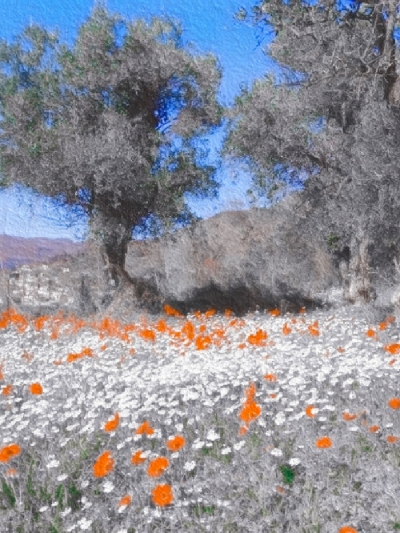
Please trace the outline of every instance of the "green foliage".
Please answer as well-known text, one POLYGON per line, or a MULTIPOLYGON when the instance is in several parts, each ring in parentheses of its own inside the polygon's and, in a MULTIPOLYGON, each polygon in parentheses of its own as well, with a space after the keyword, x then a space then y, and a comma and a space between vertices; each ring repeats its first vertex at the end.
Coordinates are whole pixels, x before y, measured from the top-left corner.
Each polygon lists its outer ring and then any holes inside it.
POLYGON ((41 148, 40 143, 34 143, 29 149, 29 154, 33 157, 40 157, 41 152, 41 148))
POLYGON ((212 505, 212 506, 197 505, 192 507, 192 511, 193 511, 197 518, 199 518, 201 513, 212 514, 213 514, 215 509, 216 509, 216 506, 212 505))
POLYGON ((16 502, 16 499, 13 492, 12 488, 4 481, 2 483, 2 489, 3 493, 6 497, 11 507, 14 507, 16 502))
POLYGON ((64 508, 63 501, 64 496, 65 492, 65 488, 63 484, 61 484, 57 487, 56 492, 56 498, 58 502, 60 508, 62 509, 64 508))
POLYGON ((76 511, 80 509, 81 506, 80 501, 82 494, 73 483, 68 489, 68 493, 67 502, 69 507, 71 507, 72 511, 76 511))
POLYGON ((338 241, 339 243, 340 237, 334 234, 330 234, 327 239, 327 242, 329 249, 335 249, 337 246, 338 241))
POLYGON ((269 189, 267 193, 267 196, 270 201, 272 201, 276 192, 278 191, 280 187, 275 183, 269 189))
POLYGON ((282 465, 279 467, 283 477, 283 482, 291 486, 293 485, 295 475, 294 471, 288 466, 286 465, 282 465))
POLYGON ((40 497, 43 502, 48 503, 51 501, 52 497, 52 495, 47 492, 45 488, 41 487, 40 488, 40 497))
POLYGON ((27 484, 27 488, 28 494, 32 496, 36 496, 36 492, 33 487, 32 478, 32 471, 34 464, 35 466, 35 462, 33 459, 30 464, 29 475, 28 473, 27 484))

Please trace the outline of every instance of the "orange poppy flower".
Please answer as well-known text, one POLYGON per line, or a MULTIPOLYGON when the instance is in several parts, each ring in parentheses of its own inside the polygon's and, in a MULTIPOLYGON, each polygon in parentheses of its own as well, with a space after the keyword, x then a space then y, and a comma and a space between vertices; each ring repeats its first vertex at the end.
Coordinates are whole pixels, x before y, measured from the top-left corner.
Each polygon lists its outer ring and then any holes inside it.
POLYGON ((292 331, 290 327, 285 323, 283 327, 283 335, 287 335, 292 331))
POLYGON ((45 322, 49 320, 50 318, 50 316, 43 316, 36 318, 33 322, 34 327, 37 331, 41 331, 43 329, 45 322))
POLYGON ((149 329, 144 329, 146 330, 139 331, 139 334, 143 339, 153 341, 151 342, 155 342, 156 338, 156 336, 155 332, 149 329))
POLYGON ((251 421, 252 421, 256 419, 260 414, 261 412, 261 408, 253 401, 249 401, 251 402, 247 402, 239 415, 240 419, 245 421, 247 426, 251 421))
POLYGON ((268 336, 267 333, 260 329, 253 335, 249 335, 247 340, 250 344, 258 346, 266 346, 265 340, 268 336))
POLYGON ((358 414, 351 415, 348 413, 342 413, 342 415, 343 419, 347 421, 351 421, 357 418, 358 416, 358 414))
POLYGON ((118 427, 119 423, 119 415, 117 412, 114 419, 106 423, 104 428, 106 432, 111 432, 115 430, 118 427))
POLYGON ((316 442, 316 446, 319 448, 330 448, 332 444, 332 442, 330 438, 326 436, 320 439, 316 442))
POLYGON ((166 485, 159 485, 152 490, 152 501, 157 505, 162 507, 171 504, 173 500, 173 496, 172 491, 170 485, 164 484, 166 485))
POLYGON ((95 477, 103 477, 109 474, 113 470, 114 464, 114 459, 110 457, 112 452, 108 451, 101 455, 94 465, 93 468, 95 477))
POLYGON ((39 384, 41 383, 35 383, 30 386, 30 390, 32 394, 38 395, 42 394, 43 390, 41 385, 39 384))
POLYGON ((132 499, 130 495, 127 495, 120 500, 118 505, 119 507, 131 505, 130 504, 132 500, 132 499))
POLYGON ((192 322, 190 321, 186 321, 183 326, 181 330, 181 332, 189 339, 187 340, 193 341, 195 337, 195 328, 192 322))
POLYGON ((211 343, 211 339, 210 336, 206 336, 204 337, 199 335, 199 336, 196 337, 196 341, 195 342, 197 351, 198 350, 203 350, 208 348, 211 343))
POLYGON ((2 394, 7 396, 10 395, 13 389, 13 386, 10 384, 8 385, 3 389, 2 394))
POLYGON ((244 426, 241 426, 239 432, 239 436, 242 436, 248 432, 248 427, 244 426))
POLYGON ((154 433, 154 429, 150 427, 148 421, 146 421, 136 430, 136 434, 144 434, 142 433, 152 434, 154 433))
POLYGON ((0 461, 3 462, 7 462, 15 456, 19 455, 21 451, 20 447, 16 444, 11 444, 11 445, 4 447, 0 450, 0 461))
POLYGON ((174 309, 170 306, 167 304, 165 305, 164 306, 164 311, 166 315, 171 316, 182 317, 183 315, 178 311, 174 309))
POLYGON ((392 398, 388 403, 389 407, 396 410, 400 408, 400 399, 398 398, 392 398))
POLYGON ((165 457, 159 457, 157 458, 151 462, 148 468, 148 475, 152 477, 157 477, 161 476, 168 467, 169 466, 169 462, 167 458, 165 457))
POLYGON ((389 345, 385 345, 384 348, 385 350, 394 355, 400 353, 400 344, 391 344, 389 345))
POLYGON ((318 322, 319 321, 315 321, 312 325, 310 325, 308 329, 310 334, 313 336, 317 336, 319 335, 318 322))
POLYGON ((185 439, 182 436, 178 435, 173 439, 167 441, 167 447, 168 447, 170 451, 177 451, 183 447, 185 443, 185 439))
POLYGON ((139 450, 133 455, 131 460, 132 464, 137 465, 144 463, 146 460, 146 458, 141 457, 141 450, 139 450))
POLYGON ((378 337, 376 333, 373 329, 368 329, 366 333, 367 336, 376 339, 374 340, 378 340, 378 337))
POLYGON ((310 417, 310 418, 314 418, 315 416, 316 415, 312 413, 312 410, 316 407, 313 405, 308 405, 306 408, 306 415, 310 417))

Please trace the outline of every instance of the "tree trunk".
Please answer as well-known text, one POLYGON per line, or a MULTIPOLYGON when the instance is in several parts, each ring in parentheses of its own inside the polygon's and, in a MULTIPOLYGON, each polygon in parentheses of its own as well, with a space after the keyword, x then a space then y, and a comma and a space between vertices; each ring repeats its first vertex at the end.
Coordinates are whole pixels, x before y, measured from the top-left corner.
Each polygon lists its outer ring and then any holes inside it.
POLYGON ((103 242, 109 265, 110 274, 116 285, 117 286, 126 282, 131 283, 131 280, 125 270, 125 261, 127 252, 128 244, 132 239, 131 234, 131 229, 123 228, 118 231, 106 234, 103 242))
POLYGON ((126 220, 120 221, 98 212, 90 221, 91 227, 96 239, 104 246, 105 252, 108 260, 110 275, 117 287, 122 282, 132 282, 125 270, 125 261, 129 242, 132 240, 132 230, 134 223, 127 222, 126 220))
POLYGON ((349 284, 347 292, 347 297, 350 302, 356 304, 363 304, 371 302, 375 297, 375 292, 371 284, 369 272, 369 257, 368 248, 369 242, 367 237, 362 234, 359 238, 353 237, 352 252, 350 259, 348 272, 349 276, 349 284))
POLYGON ((131 239, 131 232, 124 231, 122 235, 119 232, 116 236, 111 235, 107 235, 104 241, 105 250, 109 261, 110 265, 115 265, 124 270, 128 244, 131 239))

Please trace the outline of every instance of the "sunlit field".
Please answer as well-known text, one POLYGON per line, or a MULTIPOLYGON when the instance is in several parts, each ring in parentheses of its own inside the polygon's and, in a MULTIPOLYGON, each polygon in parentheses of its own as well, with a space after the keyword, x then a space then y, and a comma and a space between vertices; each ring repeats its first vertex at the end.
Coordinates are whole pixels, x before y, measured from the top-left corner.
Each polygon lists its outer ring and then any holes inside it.
POLYGON ((63 315, 31 319, 9 311, 0 316, 0 531, 4 533, 51 532, 141 533, 146 532, 229 532, 364 533, 400 530, 400 432, 399 421, 400 393, 398 381, 400 342, 396 320, 389 315, 383 323, 371 324, 346 310, 312 311, 281 315, 278 310, 251 313, 240 319, 228 310, 222 316, 212 310, 183 317, 166 305, 164 316, 153 322, 145 316, 130 325, 110 319, 86 321, 63 315))

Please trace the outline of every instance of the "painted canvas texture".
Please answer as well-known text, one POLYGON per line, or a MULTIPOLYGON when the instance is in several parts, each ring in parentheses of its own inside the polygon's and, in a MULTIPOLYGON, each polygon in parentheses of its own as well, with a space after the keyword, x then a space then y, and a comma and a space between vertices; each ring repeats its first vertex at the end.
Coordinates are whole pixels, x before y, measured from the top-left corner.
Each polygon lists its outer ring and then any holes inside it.
POLYGON ((360 533, 399 530, 400 518, 395 496, 398 486, 399 407, 400 223, 398 167, 399 100, 397 1, 361 2, 254 0, 148 1, 0 1, 0 532, 21 533, 85 531, 111 533, 199 531, 360 533))

